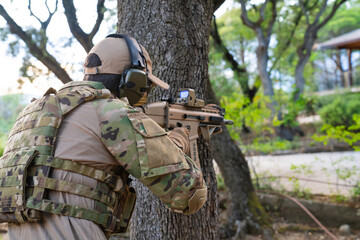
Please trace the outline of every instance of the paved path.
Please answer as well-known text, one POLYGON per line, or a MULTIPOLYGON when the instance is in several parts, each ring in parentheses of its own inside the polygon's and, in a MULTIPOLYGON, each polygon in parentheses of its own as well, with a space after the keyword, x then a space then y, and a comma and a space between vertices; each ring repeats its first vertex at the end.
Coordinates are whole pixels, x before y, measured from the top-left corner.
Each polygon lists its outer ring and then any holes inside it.
POLYGON ((287 190, 293 190, 297 188, 301 190, 308 190, 312 193, 317 194, 325 194, 329 195, 336 194, 340 194, 350 196, 355 186, 359 186, 360 182, 360 152, 333 152, 331 153, 297 154, 291 155, 269 156, 252 156, 246 158, 252 173, 252 177, 255 178, 254 169, 261 182, 266 183, 277 189, 283 188, 287 190), (289 177, 295 177, 299 179, 297 183, 295 180, 289 180, 289 177), (272 176, 281 178, 267 178, 272 176))

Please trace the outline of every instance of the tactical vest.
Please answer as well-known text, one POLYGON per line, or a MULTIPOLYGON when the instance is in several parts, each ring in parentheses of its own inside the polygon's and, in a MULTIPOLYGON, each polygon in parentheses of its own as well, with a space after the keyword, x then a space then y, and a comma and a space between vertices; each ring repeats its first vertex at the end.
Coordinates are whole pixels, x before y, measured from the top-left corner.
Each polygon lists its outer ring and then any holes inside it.
POLYGON ((54 89, 50 88, 41 99, 32 102, 18 116, 16 122, 9 135, 4 154, 0 159, 0 222, 18 223, 39 221, 41 212, 45 212, 89 220, 99 225, 107 235, 125 231, 132 213, 135 201, 135 190, 128 186, 128 174, 122 169, 118 172, 107 172, 73 161, 54 157, 56 137, 62 121, 66 115, 83 103, 100 98, 108 98, 110 93, 101 83, 93 82, 72 82, 67 84, 57 93, 54 89), (89 209, 61 202, 57 202, 47 199, 49 190, 79 195, 96 201, 94 209, 89 209), (91 187, 62 180, 51 178, 52 169, 59 169, 83 175, 98 181, 96 187, 91 187))

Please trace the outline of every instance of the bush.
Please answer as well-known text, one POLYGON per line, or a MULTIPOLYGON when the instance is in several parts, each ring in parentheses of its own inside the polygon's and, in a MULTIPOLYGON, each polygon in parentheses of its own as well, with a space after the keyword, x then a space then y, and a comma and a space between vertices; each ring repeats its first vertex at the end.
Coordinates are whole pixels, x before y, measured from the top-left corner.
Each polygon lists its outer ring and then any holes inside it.
POLYGON ((353 117, 354 114, 360 114, 360 94, 346 94, 341 96, 337 96, 333 102, 327 105, 320 109, 319 113, 323 121, 327 124, 334 126, 339 126, 341 125, 346 126, 350 126, 354 124, 353 117))

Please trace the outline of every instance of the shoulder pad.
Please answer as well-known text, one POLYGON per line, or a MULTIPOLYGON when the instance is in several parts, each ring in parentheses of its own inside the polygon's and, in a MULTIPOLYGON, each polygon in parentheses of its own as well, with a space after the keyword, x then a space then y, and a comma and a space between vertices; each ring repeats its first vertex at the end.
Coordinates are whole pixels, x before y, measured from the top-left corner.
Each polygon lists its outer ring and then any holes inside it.
POLYGON ((112 95, 109 90, 105 88, 98 89, 93 87, 98 82, 89 82, 83 81, 85 82, 72 82, 67 84, 59 90, 57 95, 59 99, 60 106, 62 114, 64 115, 68 113, 79 105, 85 102, 100 98, 108 98, 112 95))

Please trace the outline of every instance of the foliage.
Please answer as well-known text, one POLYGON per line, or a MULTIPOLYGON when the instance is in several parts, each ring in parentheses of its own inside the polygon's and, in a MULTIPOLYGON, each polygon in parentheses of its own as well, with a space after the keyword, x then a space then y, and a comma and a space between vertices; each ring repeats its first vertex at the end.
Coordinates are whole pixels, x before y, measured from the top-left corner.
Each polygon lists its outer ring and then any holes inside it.
POLYGON ((360 2, 357 2, 351 1, 351 7, 344 5, 339 9, 333 18, 329 23, 324 26, 324 28, 319 31, 319 40, 321 41, 325 41, 329 39, 329 38, 336 37, 354 30, 357 29, 360 23, 360 17, 358 13, 359 13, 360 9, 360 2))
POLYGON ((347 94, 341 95, 336 97, 333 102, 325 106, 319 110, 320 115, 322 119, 325 123, 335 127, 338 126, 343 126, 347 127, 354 124, 353 115, 356 114, 360 114, 360 94, 347 94))
POLYGON ((224 96, 221 100, 221 105, 226 107, 226 118, 233 120, 234 124, 228 127, 231 135, 235 140, 241 142, 241 138, 240 134, 244 125, 249 128, 257 134, 261 134, 265 131, 272 132, 272 130, 268 124, 268 120, 271 115, 271 111, 267 106, 270 102, 269 98, 264 96, 260 93, 254 97, 253 101, 250 105, 250 99, 239 93, 234 92, 231 96, 224 96))
POLYGON ((23 108, 24 107, 23 100, 24 98, 22 94, 13 94, 11 95, 6 95, 0 96, 0 115, 1 113, 0 131, 2 134, 6 133, 11 129, 12 125, 15 121, 17 116, 23 108))
MULTIPOLYGON (((240 18, 240 8, 236 7, 229 10, 215 21, 222 41, 226 48, 240 67, 246 69, 251 62, 251 58, 254 54, 255 49, 254 40, 255 36, 252 31, 244 26, 240 18)), ((252 72, 240 74, 232 70, 232 66, 224 57, 224 52, 215 43, 214 39, 211 38, 209 57, 209 70, 210 80, 214 89, 216 89, 216 96, 220 99, 221 96, 229 96, 234 92, 246 91, 246 89, 242 89, 241 86, 253 84, 257 74, 252 72), (247 81, 247 84, 242 83, 247 81)))
POLYGON ((317 141, 323 142, 325 146, 332 139, 336 139, 346 143, 353 147, 356 151, 360 151, 360 147, 356 145, 354 145, 360 141, 360 115, 358 114, 354 114, 353 117, 353 124, 349 126, 343 125, 339 125, 335 126, 328 124, 324 124, 321 131, 325 132, 325 135, 320 135, 316 134, 312 137, 317 141))
POLYGON ((294 127, 299 126, 297 119, 300 113, 313 114, 314 112, 313 106, 314 102, 313 98, 302 95, 301 94, 298 100, 294 100, 295 91, 291 94, 277 94, 278 111, 281 115, 280 121, 276 116, 273 121, 273 126, 281 126, 294 127))
POLYGON ((274 138, 263 138, 259 137, 255 138, 253 142, 242 149, 259 152, 265 154, 269 154, 274 152, 277 151, 285 150, 294 149, 298 147, 298 142, 296 141, 290 141, 282 139, 278 137, 274 138))
POLYGON ((277 150, 284 150, 297 148, 298 141, 289 141, 275 137, 273 127, 281 121, 271 120, 271 111, 268 106, 270 101, 268 97, 264 96, 259 92, 254 98, 252 103, 250 104, 249 98, 245 97, 239 93, 234 93, 229 97, 223 95, 221 102, 222 106, 226 108, 226 118, 233 120, 234 124, 228 127, 230 134, 233 139, 237 140, 243 151, 253 151, 265 153, 265 154, 273 152, 277 150), (251 138, 244 132, 244 128, 251 130, 251 138))
POLYGON ((8 133, 12 127, 15 121, 17 116, 23 108, 24 107, 23 100, 24 99, 23 95, 19 94, 15 94, 13 95, 8 95, 0 96, 0 116, 1 114, 0 123, 0 157, 2 154, 5 146, 8 133))

